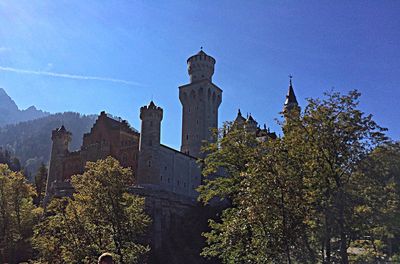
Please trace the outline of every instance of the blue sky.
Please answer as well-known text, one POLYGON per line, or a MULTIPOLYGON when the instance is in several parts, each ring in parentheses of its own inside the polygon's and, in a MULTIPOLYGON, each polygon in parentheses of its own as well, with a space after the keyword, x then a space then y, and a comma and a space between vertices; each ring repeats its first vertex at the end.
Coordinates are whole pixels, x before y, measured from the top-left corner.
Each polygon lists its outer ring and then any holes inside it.
POLYGON ((162 128, 162 142, 176 148, 180 147, 181 107, 178 97, 178 86, 188 83, 186 59, 199 51, 200 46, 217 60, 213 81, 223 89, 223 102, 220 108, 220 121, 233 120, 239 107, 243 113, 251 113, 260 124, 266 123, 274 130, 279 130, 274 120, 278 117, 287 91, 289 74, 293 74, 294 86, 300 104, 304 105, 306 97, 321 97, 323 92, 333 88, 343 93, 356 88, 362 93, 361 107, 365 112, 374 114, 376 122, 389 129, 389 135, 395 139, 400 139, 400 44, 400 1, 192 1, 188 0, 176 1, 38 1, 0 1, 0 84, 22 109, 32 105, 49 112, 74 111, 87 114, 98 113, 103 110, 126 119, 136 128, 140 128, 139 108, 152 99, 165 110, 162 128))

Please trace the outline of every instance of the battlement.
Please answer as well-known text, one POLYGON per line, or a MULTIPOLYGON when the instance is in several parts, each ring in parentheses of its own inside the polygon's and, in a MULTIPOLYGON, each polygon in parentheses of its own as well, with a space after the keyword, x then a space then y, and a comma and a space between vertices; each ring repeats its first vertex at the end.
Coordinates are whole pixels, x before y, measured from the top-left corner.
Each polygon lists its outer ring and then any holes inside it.
POLYGON ((192 56, 187 60, 188 68, 188 75, 189 73, 191 83, 206 79, 211 81, 214 73, 214 66, 216 62, 216 60, 212 57, 208 55, 202 50, 201 51, 197 53, 198 54, 192 56))
POLYGON ((162 120, 163 116, 163 110, 162 108, 155 105, 153 101, 151 101, 148 106, 142 106, 140 109, 140 118, 143 119, 144 117, 148 117, 162 120))
POLYGON ((70 138, 72 134, 71 132, 67 131, 63 124, 62 126, 53 130, 52 131, 52 140, 64 138, 70 138))

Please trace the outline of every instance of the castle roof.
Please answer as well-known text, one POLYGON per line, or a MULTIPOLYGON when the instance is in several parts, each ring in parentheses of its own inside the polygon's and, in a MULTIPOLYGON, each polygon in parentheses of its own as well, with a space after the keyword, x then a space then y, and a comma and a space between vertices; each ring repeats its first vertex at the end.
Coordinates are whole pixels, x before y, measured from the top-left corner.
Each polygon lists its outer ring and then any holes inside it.
POLYGON ((152 100, 151 100, 148 107, 150 109, 156 109, 156 106, 152 100))
POLYGON ((251 114, 250 114, 247 121, 254 122, 256 122, 252 116, 251 114))
POLYGON ((238 109, 238 113, 236 118, 234 122, 237 123, 242 123, 246 121, 246 120, 242 115, 240 109, 238 109))
POLYGON ((286 105, 293 104, 298 104, 294 91, 292 83, 292 79, 290 77, 290 80, 288 92, 286 96, 285 106, 286 105))
POLYGON ((208 56, 202 49, 195 55, 204 55, 208 56))
POLYGON ((123 130, 130 133, 138 133, 138 131, 132 127, 131 127, 127 121, 120 118, 116 118, 104 112, 106 111, 102 111, 99 116, 92 128, 91 131, 95 125, 100 121, 98 120, 102 120, 108 128, 113 129, 118 129, 123 130))
POLYGON ((211 56, 204 52, 202 48, 201 49, 199 52, 192 56, 187 59, 187 63, 188 62, 193 58, 197 57, 201 56, 199 57, 203 56, 208 58, 211 59, 211 62, 215 63, 215 59, 211 56))

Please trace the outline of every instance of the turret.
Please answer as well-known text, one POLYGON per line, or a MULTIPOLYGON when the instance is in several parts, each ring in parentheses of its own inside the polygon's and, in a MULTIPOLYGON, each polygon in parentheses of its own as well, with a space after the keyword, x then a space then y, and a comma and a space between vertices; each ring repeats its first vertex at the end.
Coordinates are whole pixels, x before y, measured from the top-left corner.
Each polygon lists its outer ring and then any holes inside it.
POLYGON ((237 116, 234 121, 234 125, 236 126, 243 127, 246 121, 246 119, 242 116, 241 111, 239 108, 237 116))
POLYGON ((215 62, 216 62, 214 58, 208 55, 201 49, 197 54, 190 57, 187 61, 188 67, 188 71, 190 78, 190 82, 192 83, 197 81, 206 79, 210 81, 212 81, 212 76, 214 73, 214 68, 215 62))
POLYGON ((56 129, 52 131, 52 146, 50 163, 47 181, 46 190, 46 201, 54 194, 54 183, 64 181, 63 176, 64 170, 63 166, 64 160, 66 156, 69 152, 68 147, 71 140, 71 133, 65 129, 64 125, 60 126, 62 127, 56 129))
POLYGON ((246 119, 245 128, 246 132, 251 133, 252 133, 256 134, 257 130, 257 126, 258 124, 254 119, 251 114, 248 117, 247 121, 246 119))
POLYGON ((160 145, 161 121, 163 117, 163 109, 155 105, 152 100, 149 105, 141 107, 140 112, 141 126, 141 130, 139 146, 138 177, 138 184, 157 184, 159 180, 160 168, 160 150, 160 145))
POLYGON ((205 142, 210 142, 214 140, 214 135, 212 130, 217 128, 218 124, 218 109, 222 101, 222 91, 219 87, 212 83, 212 76, 214 72, 215 59, 208 55, 202 50, 195 55, 191 57, 187 60, 188 66, 188 71, 190 78, 190 83, 179 87, 179 98, 182 105, 182 135, 181 152, 196 157, 202 157, 201 148, 205 142))

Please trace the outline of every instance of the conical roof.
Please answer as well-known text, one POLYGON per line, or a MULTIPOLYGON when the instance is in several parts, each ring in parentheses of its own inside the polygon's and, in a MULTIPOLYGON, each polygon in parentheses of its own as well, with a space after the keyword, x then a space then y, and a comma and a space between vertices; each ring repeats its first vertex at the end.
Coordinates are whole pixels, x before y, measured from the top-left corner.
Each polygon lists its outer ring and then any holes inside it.
POLYGON ((293 87, 292 83, 292 79, 290 77, 290 80, 288 92, 286 96, 285 105, 294 104, 298 104, 293 87))
POLYGON ((237 123, 242 123, 246 121, 246 120, 242 115, 240 109, 238 109, 238 113, 236 118, 234 122, 237 123))
POLYGON ((151 100, 149 104, 148 108, 154 108, 152 109, 156 108, 156 106, 152 100, 151 100))
POLYGON ((202 49, 195 55, 204 55, 208 56, 202 49))

